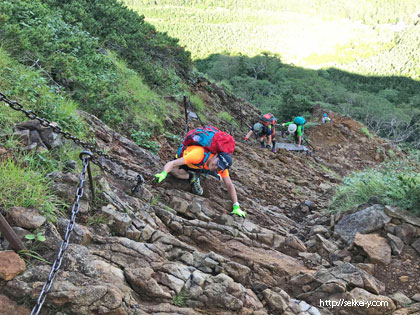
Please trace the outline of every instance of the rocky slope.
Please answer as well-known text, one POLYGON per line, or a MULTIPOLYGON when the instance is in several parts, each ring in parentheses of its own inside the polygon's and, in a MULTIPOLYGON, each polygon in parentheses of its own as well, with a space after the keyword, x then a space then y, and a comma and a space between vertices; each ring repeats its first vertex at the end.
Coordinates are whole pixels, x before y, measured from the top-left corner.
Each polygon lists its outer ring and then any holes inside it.
MULTIPOLYGON (((94 179, 100 190, 100 201, 94 204, 90 190, 86 187, 72 236, 60 269, 40 314, 389 314, 420 314, 420 220, 398 210, 371 203, 345 214, 332 215, 326 212, 328 202, 342 175, 402 154, 381 139, 368 137, 360 131, 362 126, 351 119, 331 113, 332 124, 316 126, 307 131, 315 151, 311 154, 298 152, 259 150, 256 144, 237 141, 231 173, 242 208, 248 212, 246 220, 230 216, 231 203, 224 185, 211 176, 202 180, 205 196, 192 195, 188 183, 169 176, 163 183, 158 185, 148 182, 135 193, 129 192, 133 184, 102 172, 94 179), (351 300, 368 303, 383 301, 381 306, 344 305, 351 300)), ((29 314, 52 267, 34 259, 27 264, 8 247, 8 242, 0 236, 0 314, 29 314)), ((163 137, 159 140, 163 146, 158 157, 140 148, 90 115, 83 113, 94 131, 98 145, 110 155, 139 170, 147 180, 162 169, 165 162, 172 158, 178 143, 163 137)), ((210 123, 230 132, 231 127, 216 117, 218 112, 226 111, 243 124, 242 130, 234 130, 236 139, 240 140, 259 113, 252 105, 225 93, 222 89, 204 80, 192 87, 205 102, 210 123)), ((16 208, 9 212, 7 219, 20 236, 35 231, 43 231, 48 239, 39 251, 48 261, 54 261, 67 228, 69 218, 62 218, 55 224, 48 223, 33 209, 16 208)), ((72 205, 81 170, 73 169, 66 173, 56 172, 51 174, 56 192, 72 205)), ((25 123, 15 128, 29 150, 41 145, 51 148, 51 142, 60 143, 52 135, 39 138, 30 137, 36 130, 38 134, 49 133, 34 123, 25 123)), ((183 122, 167 117, 172 132, 181 135, 185 127, 183 122)), ((126 173, 118 164, 106 162, 115 172, 126 173)), ((317 121, 321 117, 322 109, 314 108, 312 120, 317 121)), ((1 152, 3 159, 9 153, 3 148, 1 152)), ((198 126, 199 122, 194 120, 190 127, 198 126)), ((130 170, 126 176, 136 176, 130 170)))

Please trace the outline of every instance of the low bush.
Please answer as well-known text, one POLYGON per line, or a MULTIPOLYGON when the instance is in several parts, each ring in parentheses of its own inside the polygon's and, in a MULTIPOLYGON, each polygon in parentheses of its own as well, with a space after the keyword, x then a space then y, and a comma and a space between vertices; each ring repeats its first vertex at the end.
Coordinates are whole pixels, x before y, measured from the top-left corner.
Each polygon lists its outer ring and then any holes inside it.
POLYGON ((360 172, 356 172, 344 178, 342 186, 338 188, 330 206, 330 211, 345 211, 353 209, 359 205, 365 203, 372 197, 376 197, 382 204, 394 205, 410 211, 415 215, 420 215, 420 163, 413 158, 404 160, 388 162, 375 169, 370 169, 360 172))

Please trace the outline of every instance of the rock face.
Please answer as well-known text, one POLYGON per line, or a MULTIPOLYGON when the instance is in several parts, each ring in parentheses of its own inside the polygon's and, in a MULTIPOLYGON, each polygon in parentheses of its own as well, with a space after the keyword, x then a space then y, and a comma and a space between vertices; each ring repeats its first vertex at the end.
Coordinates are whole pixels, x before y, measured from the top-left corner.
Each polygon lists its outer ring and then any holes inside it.
POLYGON ((366 234, 377 230, 382 228, 385 224, 390 222, 391 218, 386 215, 384 211, 384 207, 380 205, 374 205, 363 210, 347 216, 340 220, 335 226, 334 230, 347 244, 351 244, 353 240, 356 233, 366 234))
MULTIPOLYGON (((416 276, 420 234, 416 221, 406 215, 397 217, 398 211, 389 214, 383 206, 375 205, 344 217, 337 223, 322 211, 328 206, 329 193, 339 182, 338 178, 325 173, 325 167, 336 169, 338 162, 348 165, 350 170, 380 161, 368 155, 362 160, 353 160, 345 144, 331 155, 304 155, 296 152, 259 150, 251 143, 237 142, 231 174, 241 206, 248 214, 245 220, 230 215, 232 205, 226 187, 216 178, 202 176, 203 196, 192 195, 189 183, 169 176, 159 185, 148 182, 136 192, 131 192, 132 185, 101 172, 94 178, 98 202, 93 204, 91 190, 86 186, 74 223, 69 216, 47 224, 37 209, 18 209, 8 214, 8 219, 20 236, 30 233, 42 233, 47 239, 41 244, 23 239, 27 248, 37 245, 37 253, 52 263, 61 249, 66 250, 43 308, 46 312, 58 314, 127 314, 131 315, 148 314, 270 314, 303 315, 334 314, 338 310, 321 304, 319 300, 362 299, 388 301, 387 307, 369 309, 370 314, 387 314, 400 307, 401 295, 389 298, 397 282, 401 293, 415 301, 415 293, 420 290, 416 276), (68 246, 62 244, 71 226, 72 231, 68 246)), ((129 171, 113 161, 100 161, 109 168, 134 179, 137 175, 136 170, 148 180, 161 170, 166 161, 172 159, 178 144, 160 138, 163 148, 157 157, 106 126, 95 117, 81 113, 95 132, 96 143, 107 153, 129 166, 129 171)), ((52 266, 38 260, 25 266, 16 254, 4 250, 8 248, 8 240, 0 239, 0 299, 1 309, 20 308, 23 315, 27 310, 21 301, 33 307, 52 266)), ((252 124, 260 112, 251 105, 229 94, 203 78, 193 86, 193 92, 201 96, 207 106, 216 112, 227 111, 244 124, 252 124)), ((49 173, 55 193, 71 206, 79 179, 78 172, 69 160, 67 171, 49 173)), ((330 127, 351 138, 355 146, 376 150, 376 144, 356 133, 351 121, 337 116, 330 127)), ((18 125, 22 137, 30 143, 43 144, 47 150, 55 146, 53 139, 31 123, 18 125)), ((231 127, 217 117, 211 117, 211 123, 226 131, 231 127)), ((345 315, 367 310, 342 307, 338 312, 345 315)), ((314 128, 314 140, 322 133, 328 139, 324 125, 314 128)), ((186 126, 174 120, 173 132, 181 134, 186 126)), ((320 137, 314 144, 322 148, 323 144, 320 137)), ((199 123, 193 120, 191 128, 199 123)))

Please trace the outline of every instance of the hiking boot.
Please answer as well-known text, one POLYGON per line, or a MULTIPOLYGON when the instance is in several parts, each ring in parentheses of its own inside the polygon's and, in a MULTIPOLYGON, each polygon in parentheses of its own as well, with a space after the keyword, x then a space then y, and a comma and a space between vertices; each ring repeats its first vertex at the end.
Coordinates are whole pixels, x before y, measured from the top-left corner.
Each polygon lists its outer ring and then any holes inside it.
POLYGON ((276 147, 274 145, 271 151, 274 153, 276 153, 276 147))
POLYGON ((200 184, 200 177, 197 173, 193 173, 190 183, 192 188, 192 192, 195 194, 200 196, 203 195, 203 190, 200 184))

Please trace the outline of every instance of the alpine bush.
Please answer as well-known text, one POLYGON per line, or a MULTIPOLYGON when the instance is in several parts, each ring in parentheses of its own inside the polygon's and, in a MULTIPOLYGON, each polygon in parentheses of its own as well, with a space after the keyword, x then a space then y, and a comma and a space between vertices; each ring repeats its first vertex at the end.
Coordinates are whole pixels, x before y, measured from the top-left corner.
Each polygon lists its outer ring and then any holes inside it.
POLYGON ((394 205, 410 211, 416 215, 420 215, 420 164, 413 159, 388 162, 375 169, 370 169, 360 172, 356 172, 348 176, 343 179, 343 184, 338 188, 330 206, 330 211, 345 211, 353 209, 359 205, 365 203, 372 197, 377 197, 382 204, 394 205))

